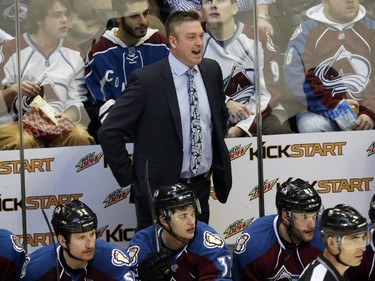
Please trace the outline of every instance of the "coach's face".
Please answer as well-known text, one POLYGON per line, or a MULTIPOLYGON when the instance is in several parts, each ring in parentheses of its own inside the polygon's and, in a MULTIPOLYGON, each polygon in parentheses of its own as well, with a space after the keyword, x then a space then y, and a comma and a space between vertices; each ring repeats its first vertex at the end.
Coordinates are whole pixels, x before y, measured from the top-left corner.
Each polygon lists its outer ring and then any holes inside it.
POLYGON ((346 23, 351 21, 358 15, 359 9, 359 0, 323 0, 322 2, 324 6, 324 12, 327 18, 332 21, 338 23, 346 23))
POLYGON ((185 21, 180 24, 176 31, 177 36, 169 36, 169 42, 171 47, 171 51, 174 56, 183 63, 189 67, 191 67, 200 63, 202 59, 203 47, 203 38, 204 32, 201 25, 200 21, 185 21))

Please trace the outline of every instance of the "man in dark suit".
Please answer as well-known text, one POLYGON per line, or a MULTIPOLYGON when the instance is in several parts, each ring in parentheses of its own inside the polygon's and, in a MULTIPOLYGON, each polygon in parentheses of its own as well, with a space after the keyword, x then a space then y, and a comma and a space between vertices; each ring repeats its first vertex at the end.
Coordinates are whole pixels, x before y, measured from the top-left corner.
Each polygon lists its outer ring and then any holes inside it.
POLYGON ((181 11, 171 14, 166 22, 166 30, 171 52, 168 57, 156 63, 132 72, 125 90, 110 112, 99 132, 99 139, 107 162, 120 186, 133 185, 133 193, 136 206, 137 224, 138 230, 151 225, 151 213, 147 195, 148 191, 145 182, 145 168, 148 161, 148 175, 151 191, 159 187, 180 182, 186 184, 196 193, 201 205, 201 215, 197 218, 208 223, 209 213, 210 179, 212 175, 216 196, 220 202, 225 203, 232 185, 231 168, 229 154, 224 140, 226 124, 228 116, 222 85, 222 75, 220 67, 214 60, 202 59, 203 51, 203 31, 197 13, 192 11, 181 11), (194 81, 198 93, 201 135, 201 161, 196 173, 191 166, 191 122, 187 70, 194 68, 194 81), (134 144, 134 154, 132 160, 125 148, 125 137, 132 136, 134 144))

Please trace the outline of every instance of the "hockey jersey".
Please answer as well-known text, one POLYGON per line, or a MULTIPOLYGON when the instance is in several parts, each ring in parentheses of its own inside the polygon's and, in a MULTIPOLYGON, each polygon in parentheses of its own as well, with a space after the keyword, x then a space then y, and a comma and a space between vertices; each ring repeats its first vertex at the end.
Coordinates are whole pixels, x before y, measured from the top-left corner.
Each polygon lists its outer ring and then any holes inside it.
POLYGON ((117 27, 106 31, 100 39, 91 48, 86 57, 85 68, 85 76, 86 84, 92 96, 95 105, 100 105, 110 99, 116 100, 121 94, 127 83, 130 73, 134 70, 158 61, 165 57, 169 54, 169 50, 167 46, 166 38, 156 30, 149 28, 145 36, 139 40, 135 46, 128 46, 122 42, 119 38, 115 36, 118 28, 117 27))
POLYGON ((55 245, 49 245, 42 248, 38 249, 30 255, 30 262, 26 268, 26 275, 20 280, 25 281, 84 281, 88 280, 95 281, 130 281, 135 280, 133 272, 130 269, 130 260, 126 252, 114 245, 99 239, 96 242, 94 258, 88 262, 86 266, 77 274, 73 274, 69 268, 65 264, 62 253, 63 249, 59 244, 55 250, 55 245), (57 273, 61 277, 57 280, 57 273))
MULTIPOLYGON (((359 13, 354 20, 345 24, 339 24, 331 22, 324 16, 323 5, 320 4, 309 9, 306 15, 311 19, 299 25, 292 36, 289 42, 285 60, 285 83, 296 99, 310 111, 321 115, 330 119, 328 111, 333 110, 342 99, 347 98, 356 100, 360 103, 359 114, 366 114, 375 120, 375 106, 367 103, 366 98, 375 95, 374 78, 375 55, 373 46, 375 46, 375 21, 365 16, 365 9, 360 4, 359 13)), ((369 102, 373 102, 373 98, 369 98, 369 102)))
MULTIPOLYGON (((38 47, 32 40, 28 33, 24 33, 20 39, 20 67, 19 72, 21 75, 20 80, 30 80, 44 87, 44 99, 58 112, 63 112, 70 107, 76 107, 78 113, 83 106, 83 102, 87 100, 85 83, 84 78, 84 62, 77 46, 67 40, 59 39, 54 50, 48 56, 44 55, 38 47)), ((18 69, 16 47, 16 38, 4 43, 0 52, 0 81, 4 87, 9 87, 13 84, 18 82, 18 69)), ((16 98, 10 108, 9 114, 15 119, 18 112, 18 99, 16 98)), ((80 122, 80 116, 76 122, 80 122)))
POLYGON ((235 243, 233 257, 233 280, 240 281, 250 280, 255 281, 266 281, 287 280, 296 281, 305 267, 319 255, 324 246, 321 240, 318 223, 316 225, 312 242, 306 243, 291 244, 282 239, 278 230, 279 220, 279 216, 275 215, 272 215, 259 218, 246 228, 238 238, 235 243))
MULTIPOLYGON (((170 280, 181 280, 185 281, 202 280, 214 280, 216 281, 231 280, 231 259, 229 250, 225 244, 224 240, 219 236, 215 230, 203 222, 197 221, 196 226, 196 231, 193 239, 182 249, 176 253, 172 259, 172 266, 173 276, 170 280)), ((140 262, 149 254, 156 251, 156 244, 153 226, 149 226, 135 234, 130 243, 127 251, 132 260, 131 266, 135 269, 140 262)), ((161 234, 164 228, 158 227, 158 238, 161 246, 162 244, 161 234)))
MULTIPOLYGON (((225 41, 218 41, 207 31, 204 35, 204 57, 213 59, 219 63, 223 73, 223 77, 224 91, 226 96, 237 102, 247 105, 252 112, 257 112, 256 105, 257 105, 255 83, 255 41, 246 33, 244 24, 237 20, 235 32, 232 37, 225 41)), ((273 89, 274 98, 278 99, 280 95, 277 83, 279 79, 279 69, 277 61, 277 54, 271 39, 267 36, 265 40, 263 40, 263 44, 259 44, 258 54, 259 66, 258 72, 260 84, 260 108, 263 118, 267 116, 271 111, 269 105, 271 98, 271 94, 269 89, 273 89)), ((256 130, 256 123, 255 125, 256 114, 248 116, 250 117, 237 123, 236 126, 240 128, 251 136, 256 130)))
POLYGON ((15 281, 19 280, 24 264, 26 265, 28 259, 22 246, 17 236, 16 236, 7 230, 4 229, 0 229, 0 280, 15 281))

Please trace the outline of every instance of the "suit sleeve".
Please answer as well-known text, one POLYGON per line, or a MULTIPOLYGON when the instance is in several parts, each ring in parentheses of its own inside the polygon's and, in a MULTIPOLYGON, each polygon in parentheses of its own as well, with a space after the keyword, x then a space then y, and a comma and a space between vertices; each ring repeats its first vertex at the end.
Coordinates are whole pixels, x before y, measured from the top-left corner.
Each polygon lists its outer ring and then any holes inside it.
POLYGON ((126 142, 126 138, 130 137, 140 115, 142 114, 146 93, 142 86, 146 82, 142 82, 142 77, 136 70, 130 75, 127 87, 120 98, 118 99, 108 115, 98 133, 99 140, 106 160, 114 176, 121 187, 129 185, 134 182, 134 177, 132 161, 128 152, 125 146, 126 142))

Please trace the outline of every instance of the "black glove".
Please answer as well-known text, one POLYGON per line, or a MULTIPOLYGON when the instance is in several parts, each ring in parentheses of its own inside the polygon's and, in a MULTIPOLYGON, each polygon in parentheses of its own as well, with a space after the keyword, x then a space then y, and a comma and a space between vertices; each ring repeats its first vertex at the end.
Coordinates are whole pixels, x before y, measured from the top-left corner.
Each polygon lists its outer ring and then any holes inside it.
POLYGON ((146 256, 144 260, 139 263, 138 268, 138 272, 139 280, 144 281, 170 281, 172 276, 171 263, 172 265, 171 258, 171 252, 164 248, 159 251, 161 252, 151 253, 146 256))

